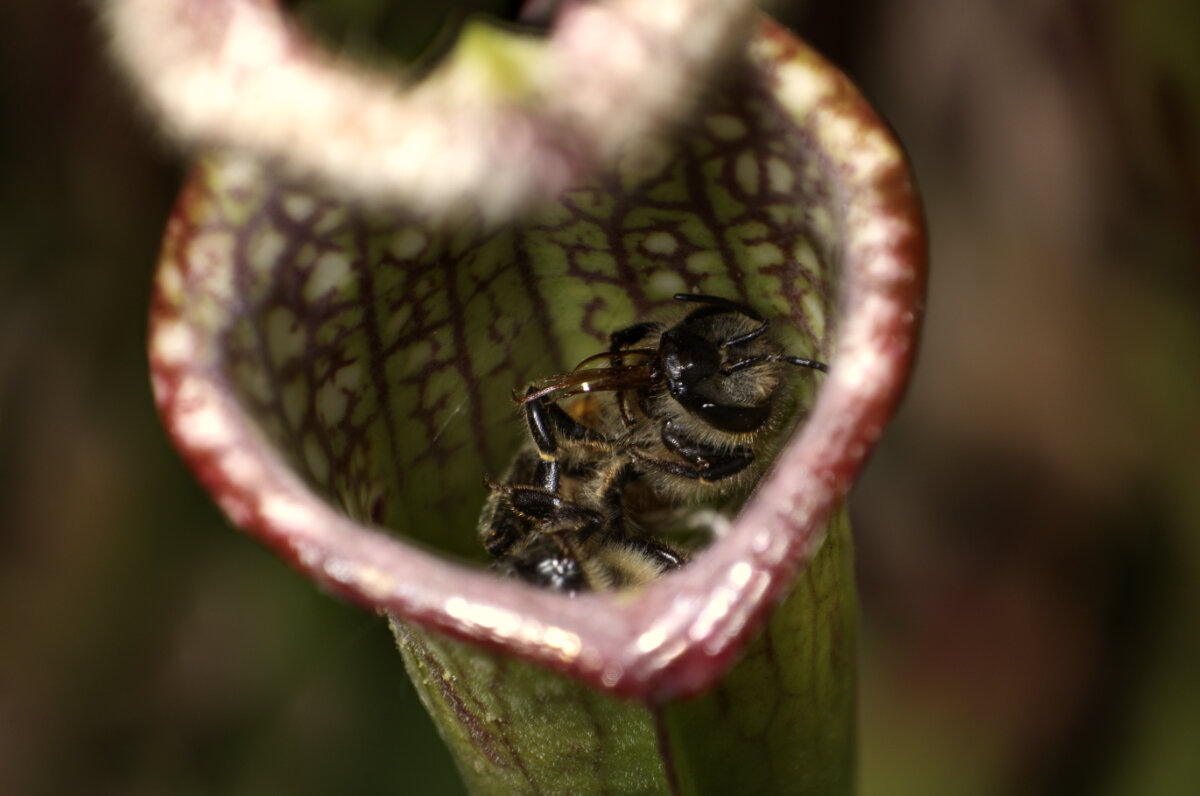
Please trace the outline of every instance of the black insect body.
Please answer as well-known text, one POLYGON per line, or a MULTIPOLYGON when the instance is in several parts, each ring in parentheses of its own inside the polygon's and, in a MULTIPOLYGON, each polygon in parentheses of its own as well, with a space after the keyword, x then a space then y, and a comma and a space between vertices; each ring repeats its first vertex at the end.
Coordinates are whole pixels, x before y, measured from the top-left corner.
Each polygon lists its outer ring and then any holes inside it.
POLYGON ((539 389, 529 391, 523 401, 596 390, 614 391, 616 419, 601 424, 612 448, 636 460, 638 474, 660 498, 675 506, 691 497, 731 492, 753 483, 761 471, 764 452, 772 445, 788 408, 789 369, 797 367, 827 372, 824 363, 783 353, 769 333, 769 322, 748 306, 722 298, 698 294, 676 294, 676 301, 701 304, 672 327, 658 322, 639 323, 612 334, 607 367, 577 370, 547 380, 539 389))
POLYGON ((516 399, 523 405, 530 439, 500 483, 487 482, 492 492, 481 519, 481 535, 500 572, 546 587, 566 591, 640 585, 685 563, 683 554, 640 530, 641 507, 678 507, 692 499, 707 500, 753 483, 788 408, 789 369, 796 366, 825 372, 825 364, 783 353, 770 335, 768 322, 749 306, 707 295, 677 294, 676 301, 700 304, 672 326, 650 320, 613 333, 608 351, 585 359, 574 371, 544 380, 516 399), (588 392, 564 408, 559 401, 588 392), (598 392, 611 392, 615 400, 600 400, 598 392), (603 367, 584 367, 600 359, 603 367))
MULTIPOLYGON (((480 522, 484 546, 496 558, 495 570, 540 586, 570 592, 642 585, 683 564, 684 556, 669 546, 645 535, 625 514, 622 491, 634 471, 631 458, 614 454, 609 441, 552 403, 543 399, 525 403, 526 422, 532 443, 519 452, 502 483, 486 482, 491 492, 480 522)), ((583 413, 593 405, 583 400, 573 409, 583 413)))

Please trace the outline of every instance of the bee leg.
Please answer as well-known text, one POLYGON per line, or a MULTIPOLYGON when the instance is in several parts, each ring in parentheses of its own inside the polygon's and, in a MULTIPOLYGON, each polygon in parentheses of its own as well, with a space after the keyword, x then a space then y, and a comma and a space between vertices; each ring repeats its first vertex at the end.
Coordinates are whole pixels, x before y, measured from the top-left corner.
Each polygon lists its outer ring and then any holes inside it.
POLYGON ((641 463, 654 469, 668 474, 704 482, 716 482, 735 475, 748 467, 754 460, 750 454, 740 458, 723 455, 720 461, 706 461, 700 464, 691 464, 649 455, 632 446, 628 452, 641 463))
POLYGON ((604 525, 606 515, 565 499, 554 493, 536 486, 524 485, 492 485, 493 489, 503 495, 503 500, 518 517, 527 519, 544 527, 570 528, 579 532, 581 538, 585 538, 604 525))
MULTIPOLYGON (((624 363, 620 352, 639 342, 658 328, 658 324, 651 322, 643 322, 618 330, 610 335, 610 346, 609 351, 613 353, 610 364, 615 367, 624 363)), ((627 396, 625 390, 618 390, 615 395, 620 417, 626 428, 634 427, 634 420, 629 408, 627 396)))
MULTIPOLYGON (((560 484, 560 465, 558 459, 558 440, 560 436, 571 438, 585 436, 590 430, 577 423, 558 406, 544 398, 525 403, 526 422, 530 435, 538 449, 540 459, 532 476, 533 485, 551 493, 558 493, 560 484)), ((530 394, 535 389, 531 386, 526 394, 530 394)))
POLYGON ((558 440, 562 439, 590 446, 605 446, 608 442, 605 436, 577 421, 558 405, 544 397, 525 403, 526 422, 531 436, 543 460, 556 458, 559 451, 558 440))
POLYGON ((494 558, 502 558, 510 551, 517 542, 526 537, 529 532, 529 522, 520 517, 509 505, 502 501, 496 505, 487 526, 487 530, 483 539, 483 545, 486 551, 494 558))
POLYGON ((552 494, 557 494, 560 486, 560 465, 558 459, 541 459, 535 469, 533 477, 533 485, 552 494))
POLYGON ((597 503, 605 509, 609 528, 616 530, 618 536, 623 538, 627 536, 627 525, 624 521, 623 495, 626 485, 638 474, 632 462, 621 456, 621 463, 610 467, 603 472, 596 494, 597 503))
POLYGON ((682 477, 707 482, 720 481, 740 473, 754 462, 753 452, 746 448, 735 448, 731 450, 717 449, 682 437, 667 423, 663 430, 662 441, 668 450, 680 457, 681 461, 650 456, 635 447, 629 448, 629 453, 641 462, 663 472, 682 477))

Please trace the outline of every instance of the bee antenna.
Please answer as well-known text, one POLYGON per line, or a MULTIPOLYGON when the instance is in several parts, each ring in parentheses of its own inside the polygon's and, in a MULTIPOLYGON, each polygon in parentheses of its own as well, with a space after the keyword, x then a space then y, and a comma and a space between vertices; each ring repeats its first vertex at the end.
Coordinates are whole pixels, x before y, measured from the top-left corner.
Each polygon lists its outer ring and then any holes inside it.
POLYGON ((752 366, 769 362, 782 362, 819 371, 824 373, 828 373, 828 365, 819 361, 787 355, 775 354, 770 354, 744 359, 722 366, 722 373, 728 375, 752 366))
POLYGON ((786 355, 780 355, 779 359, 790 364, 815 370, 824 373, 829 373, 829 366, 825 363, 814 360, 786 355))
POLYGON ((727 348, 732 346, 741 345, 751 341, 760 336, 768 330, 768 324, 764 319, 761 324, 750 331, 735 338, 723 341, 720 344, 722 348, 727 348))

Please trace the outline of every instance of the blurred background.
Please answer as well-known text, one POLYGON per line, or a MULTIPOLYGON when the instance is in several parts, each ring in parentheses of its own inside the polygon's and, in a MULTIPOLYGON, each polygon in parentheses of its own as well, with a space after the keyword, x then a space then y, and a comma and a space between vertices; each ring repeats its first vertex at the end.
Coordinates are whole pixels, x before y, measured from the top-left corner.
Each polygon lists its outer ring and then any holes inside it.
MULTIPOLYGON (((778 4, 774 12, 855 78, 909 147, 927 204, 933 266, 923 350, 908 399, 853 498, 862 594, 861 780, 863 794, 1200 794, 1200 304, 1200 5, 1190 0, 851 0, 778 4)), ((159 239, 184 167, 154 136, 104 59, 98 2, 53 0, 0 6, 0 604, 0 792, 7 794, 432 794, 460 792, 453 767, 409 685, 383 622, 322 595, 224 521, 169 448, 152 407, 144 353, 146 308, 159 239)), ((307 0, 291 3, 335 45, 380 52, 374 42, 403 40, 415 49, 433 39, 442 23, 425 4, 307 0)), ((516 3, 476 1, 503 15, 516 3)))

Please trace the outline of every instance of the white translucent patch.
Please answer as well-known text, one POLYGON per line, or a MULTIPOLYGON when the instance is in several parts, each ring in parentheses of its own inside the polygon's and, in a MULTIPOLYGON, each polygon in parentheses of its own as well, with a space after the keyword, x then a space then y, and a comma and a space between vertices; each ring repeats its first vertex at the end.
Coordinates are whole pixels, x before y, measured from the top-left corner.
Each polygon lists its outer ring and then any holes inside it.
POLYGON ((330 469, 330 463, 328 457, 314 434, 310 433, 305 436, 303 445, 305 461, 314 480, 319 483, 325 483, 329 475, 330 469))
POLYGON ((266 273, 271 271, 279 266, 281 257, 286 245, 286 238, 275 229, 271 227, 267 227, 256 232, 249 242, 246 249, 246 257, 249 267, 253 270, 266 273))
MULTIPOLYGON (((651 140, 640 146, 631 148, 619 157, 617 169, 620 175, 623 189, 632 193, 643 181, 657 177, 672 161, 675 156, 675 151, 664 137, 664 141, 651 140)), ((606 215, 605 206, 598 202, 592 202, 592 211, 598 215, 606 215)))
POLYGON ((341 368, 328 380, 321 385, 316 396, 316 407, 318 416, 325 425, 333 426, 343 421, 348 403, 348 394, 355 392, 361 382, 362 368, 357 362, 341 368))
POLYGON ((759 162, 753 151, 744 151, 737 156, 734 165, 735 178, 739 185, 746 194, 755 195, 759 192, 759 162))
MULTIPOLYGON (((783 281, 781 277, 775 273, 763 273, 760 279, 760 288, 763 292, 765 296, 773 296, 782 299, 783 281)), ((789 309, 786 304, 786 301, 781 301, 782 306, 780 314, 787 315, 789 309)), ((782 254, 780 260, 782 262, 782 254)))
POLYGON ((430 342, 422 340, 416 342, 405 350, 393 355, 393 359, 397 358, 404 364, 399 372, 406 374, 417 372, 427 365, 432 358, 434 349, 430 342))
POLYGON ((406 303, 396 307, 388 318, 385 329, 385 337, 390 340, 398 337, 412 317, 413 311, 413 304, 406 303))
POLYGON ((694 253, 687 258, 686 269, 693 274, 705 274, 720 275, 726 273, 719 252, 706 250, 694 253))
POLYGON ((346 215, 344 210, 340 208, 331 208, 324 211, 319 217, 313 227, 313 234, 317 237, 326 237, 331 235, 344 225, 346 219, 346 215))
POLYGON ((284 387, 280 397, 285 418, 292 428, 298 428, 303 420, 308 404, 308 386, 302 377, 298 377, 284 387))
POLYGON ((815 338, 819 340, 825 335, 825 319, 823 307, 816 295, 807 291, 802 297, 801 302, 807 322, 815 338))
MULTIPOLYGON (((231 296, 227 295, 223 297, 214 295, 215 291, 205 293, 197 291, 191 301, 186 301, 186 310, 189 320, 195 328, 209 330, 223 328, 229 320, 229 313, 231 296)), ((211 282, 205 282, 203 287, 217 287, 211 282)))
POLYGON ((231 381, 237 385, 239 392, 260 403, 265 404, 271 401, 274 389, 272 382, 265 368, 256 360, 239 360, 234 362, 230 374, 231 381))
POLYGON ((782 264, 784 259, 783 253, 777 245, 773 243, 762 243, 749 247, 747 253, 754 267, 759 268, 782 264))
POLYGON ((741 138, 747 134, 747 128, 743 120, 733 114, 716 114, 707 118, 705 123, 712 135, 720 140, 733 141, 741 138))
POLYGON ((428 242, 425 233, 418 229, 412 228, 405 228, 396 233, 391 239, 388 246, 389 250, 397 259, 406 260, 416 258, 426 247, 428 242))
POLYGON ((609 274, 616 271, 616 259, 612 254, 605 252, 584 250, 574 254, 574 263, 580 268, 599 274, 609 274))
POLYGON ((280 367, 301 354, 305 349, 307 338, 305 330, 290 310, 282 307, 276 307, 268 312, 264 320, 264 329, 269 355, 276 366, 280 367))
POLYGON ((831 240, 835 239, 835 232, 833 220, 829 211, 826 207, 819 205, 814 205, 808 209, 810 219, 817 232, 819 237, 827 240, 831 240))
POLYGON ((281 204, 285 214, 290 218, 296 221, 302 221, 308 218, 315 210, 317 206, 315 198, 309 195, 296 193, 288 193, 283 198, 281 204))
POLYGON ((305 296, 309 302, 315 302, 332 290, 336 290, 343 283, 350 271, 350 263, 348 258, 342 253, 338 251, 330 251, 322 254, 316 262, 305 287, 305 296))
POLYGON ((806 184, 811 190, 815 190, 815 186, 821 182, 822 178, 822 173, 820 164, 815 161, 811 161, 804 167, 803 178, 806 184))
POLYGON ((756 220, 740 224, 730 228, 729 232, 741 239, 747 241, 755 240, 769 237, 771 233, 770 228, 764 223, 756 220))
POLYGON ((262 168, 260 163, 252 157, 228 156, 223 159, 220 169, 215 172, 220 181, 221 193, 235 194, 253 192, 260 183, 262 178, 262 168))
POLYGON ((793 255, 798 263, 810 272, 815 274, 820 273, 820 264, 815 251, 808 239, 800 238, 793 249, 793 255))
POLYGON ((770 157, 767 161, 767 179, 770 190, 780 193, 791 193, 795 184, 795 174, 793 170, 783 159, 776 157, 770 157))
POLYGON ((674 234, 661 230, 652 232, 646 235, 642 243, 642 247, 644 251, 651 254, 667 255, 673 254, 678 248, 678 242, 674 234))
POLYGON ((659 270, 652 273, 646 287, 648 298, 667 298, 681 292, 686 292, 686 284, 681 275, 673 271, 659 270))

